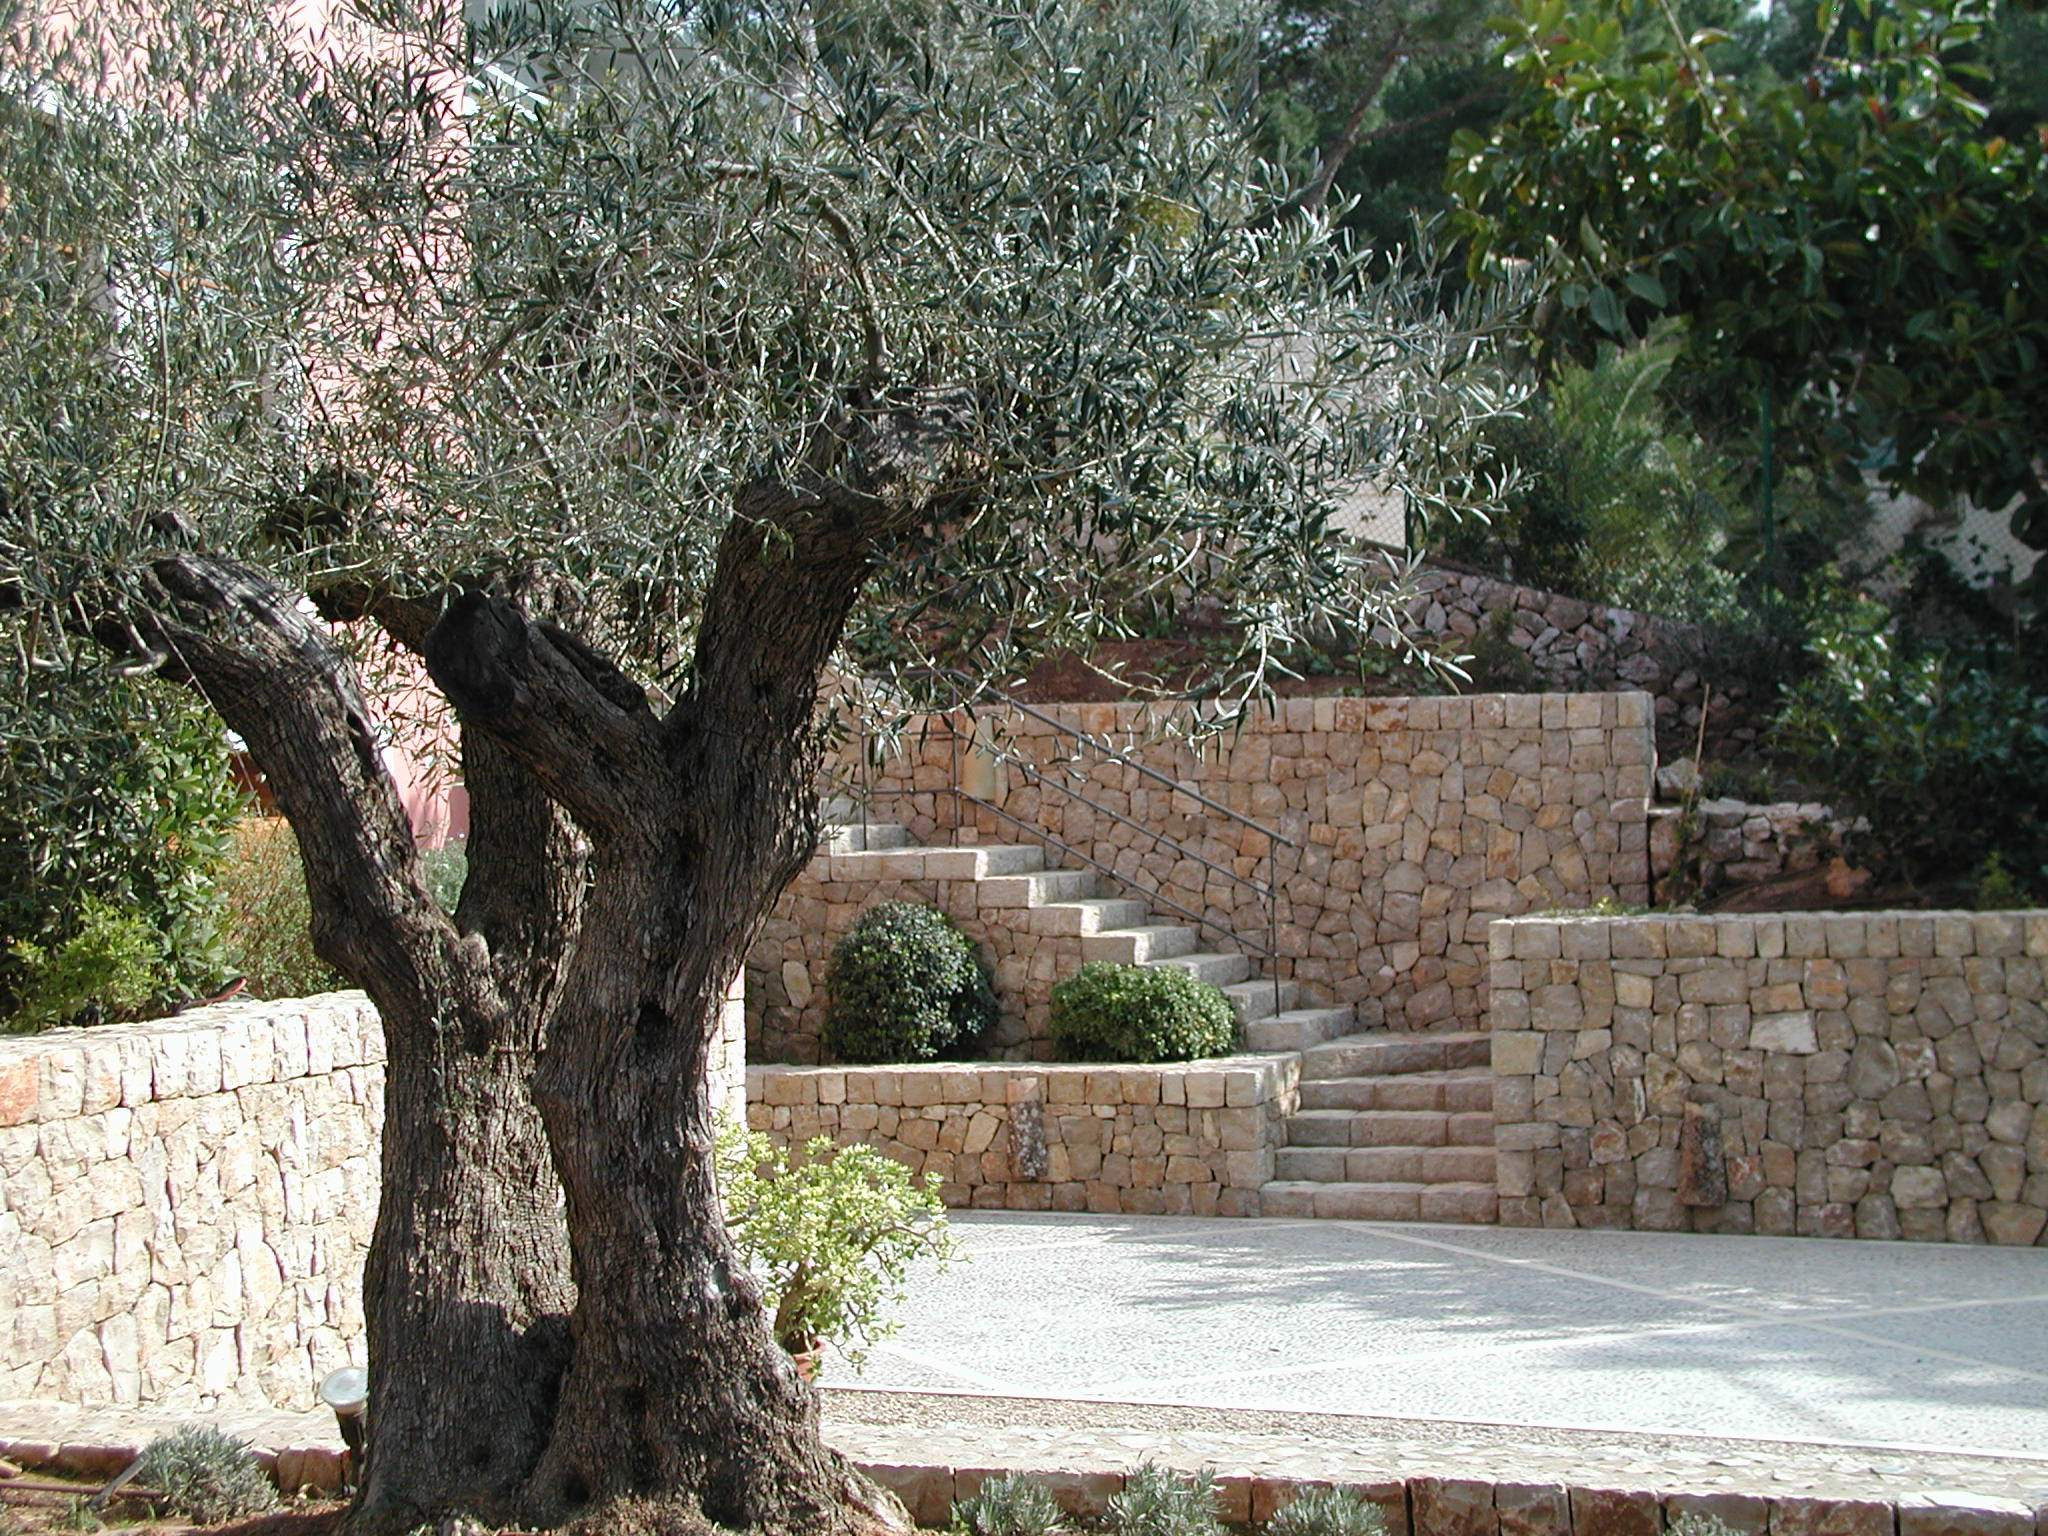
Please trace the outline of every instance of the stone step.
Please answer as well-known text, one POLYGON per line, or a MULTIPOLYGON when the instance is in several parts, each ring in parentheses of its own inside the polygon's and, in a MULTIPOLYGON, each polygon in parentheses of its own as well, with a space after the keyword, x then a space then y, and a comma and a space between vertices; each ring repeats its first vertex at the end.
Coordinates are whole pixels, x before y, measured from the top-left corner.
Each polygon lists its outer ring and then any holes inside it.
POLYGON ((1422 1184, 1411 1182, 1353 1182, 1325 1183, 1278 1180, 1262 1185, 1261 1211, 1263 1215, 1386 1221, 1425 1221, 1491 1225, 1497 1220, 1498 1194, 1492 1182, 1422 1184))
POLYGON ((1450 1139, 1450 1117, 1446 1112, 1429 1110, 1388 1110, 1302 1109, 1286 1121, 1290 1145, 1329 1147, 1376 1146, 1431 1147, 1447 1145, 1450 1139))
POLYGON ((1142 964, 1194 952, 1199 946, 1199 934, 1191 927, 1175 924, 1150 924, 1084 934, 1080 951, 1084 962, 1098 960, 1129 964, 1142 964))
POLYGON ((1248 1023, 1244 1029, 1243 1048, 1254 1051, 1300 1051, 1345 1033, 1355 1026, 1355 1010, 1348 1006, 1293 1009, 1248 1023))
POLYGON ((1360 1033, 1335 1039, 1304 1053, 1301 1073, 1304 1080, 1369 1077, 1414 1072, 1434 1072, 1463 1067, 1491 1067, 1490 1038, 1484 1031, 1407 1033, 1379 1031, 1360 1033))
POLYGON ((1055 902, 1073 902, 1096 894, 1098 876, 1091 870, 1042 869, 1025 873, 982 878, 977 885, 977 902, 981 908, 1010 909, 1038 907, 1055 902))
POLYGON ((1337 1183, 1409 1183, 1422 1184, 1491 1182, 1495 1175, 1495 1153, 1492 1147, 1428 1145, 1292 1145, 1275 1150, 1275 1175, 1282 1181, 1337 1183))
POLYGON ((1045 865, 1045 850, 1037 845, 980 845, 949 848, 933 848, 927 855, 927 868, 932 878, 980 881, 992 876, 1022 874, 1043 869, 1045 865))
POLYGON ((1490 1108, 1486 1110, 1453 1113, 1449 1115, 1449 1144, 1456 1146, 1481 1146, 1490 1149, 1494 1147, 1494 1117, 1490 1108))
POLYGON ((1127 930, 1150 914, 1144 902, 1129 899, 1096 897, 1072 901, 1053 901, 1035 905, 1030 909, 1029 926, 1035 934, 1092 936, 1106 930, 1127 930))
POLYGON ((1239 952, 1219 952, 1198 952, 1165 957, 1150 963, 1186 971, 1200 979, 1221 987, 1245 981, 1252 973, 1250 958, 1239 952))
POLYGON ((1265 977, 1224 985, 1221 989, 1231 1002, 1240 1024, 1245 1027, 1294 1009, 1299 1001, 1300 988, 1298 984, 1290 980, 1277 983, 1265 977))
POLYGON ((908 828, 898 824, 853 821, 827 824, 822 830, 819 850, 831 854, 879 851, 911 847, 911 834, 908 828))
POLYGON ((1305 1080, 1300 1085, 1300 1101, 1302 1109, 1403 1110, 1436 1110, 1481 1113, 1491 1118, 1493 1079, 1490 1071, 1459 1069, 1366 1077, 1305 1080))
POLYGON ((1299 1146, 1346 1147, 1493 1147, 1493 1120, 1490 1112, 1453 1113, 1440 1110, 1356 1110, 1341 1108, 1307 1108, 1288 1118, 1288 1143, 1299 1146))
POLYGON ((829 860, 830 877, 836 881, 871 880, 915 880, 929 878, 927 860, 940 851, 915 846, 880 848, 831 853, 829 860))

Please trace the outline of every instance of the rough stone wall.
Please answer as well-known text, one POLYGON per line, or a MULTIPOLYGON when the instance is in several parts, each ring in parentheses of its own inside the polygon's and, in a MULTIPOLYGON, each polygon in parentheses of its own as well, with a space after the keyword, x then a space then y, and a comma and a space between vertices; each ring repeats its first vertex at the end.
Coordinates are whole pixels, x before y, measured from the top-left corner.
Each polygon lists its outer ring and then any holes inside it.
POLYGON ((2048 1019, 2043 1007, 2048 913, 1879 913, 1556 920, 1524 918, 1492 928, 1491 1017, 1501 1222, 1516 1225, 1632 1227, 2032 1245, 2048 1242, 2048 1019))
MULTIPOLYGON (((1045 706, 1045 715, 1132 752, 1146 765, 1300 844, 1291 849, 1126 766, 1091 755, 1077 765, 1075 739, 1030 716, 982 717, 1000 752, 1024 759, 1053 783, 1071 781, 1113 816, 1035 782, 1018 767, 977 757, 963 730, 958 757, 968 786, 1002 811, 1131 879, 1111 895, 1158 892, 1245 940, 1265 943, 1269 915, 1257 892, 1219 876, 1198 859, 1254 881, 1277 875, 1277 964, 1255 959, 1267 972, 1300 981, 1314 1002, 1357 1005, 1362 1028, 1480 1027, 1483 1016, 1485 926, 1498 915, 1648 898, 1647 807, 1653 763, 1650 698, 1638 693, 1367 700, 1298 699, 1254 712, 1238 733, 1205 742, 1199 754, 1162 734, 1162 712, 1137 704, 1045 706), (1153 833, 1174 839, 1190 857, 1156 844, 1153 833)), ((930 881, 834 881, 830 858, 818 858, 783 897, 748 960, 751 1048, 755 1059, 817 1060, 830 948, 867 903, 903 894, 938 902, 993 951, 1014 1020, 1007 1043, 1021 1052, 1041 1029, 1042 995, 1078 958, 1004 914, 981 911, 930 881)), ((868 778, 874 816, 908 825, 920 844, 1032 842, 1009 820, 950 795, 957 747, 945 720, 906 734, 902 750, 868 778)), ((1152 922, 1182 921, 1167 905, 1155 905, 1152 922)), ((1203 948, 1239 947, 1205 930, 1203 948)))
POLYGON ((362 994, 335 994, 287 1003, 229 1003, 167 1020, 0 1039, 0 1169, 6 1184, 0 1219, 0 1396, 84 1403, 189 1403, 198 1409, 229 1399, 305 1408, 325 1371, 363 1358, 360 1274, 377 1207, 384 1048, 376 1014, 362 994))
POLYGON ((1719 903, 1743 899, 1740 893, 1749 890, 1796 892, 1805 897, 1776 902, 1782 906, 1826 904, 1825 897, 1848 898, 1869 878, 1847 862, 1857 833, 1868 828, 1822 804, 1785 802, 1755 803, 1723 798, 1697 801, 1688 812, 1682 807, 1653 807, 1650 816, 1651 872, 1660 904, 1719 903))
MULTIPOLYGON (((169 1019, 0 1039, 0 1399, 211 1407, 226 1401, 304 1410, 326 1371, 364 1359, 361 1277, 378 1204, 385 1051, 378 1016, 359 991, 280 1002, 235 1001, 169 1019)), ((736 1119, 745 1116, 745 1004, 737 985, 725 1008, 713 1099, 736 1119)))
POLYGON ((1299 1058, 1260 1056, 1152 1066, 1055 1066, 1003 1069, 946 1064, 865 1068, 750 1067, 748 1121, 786 1147, 800 1147, 820 1134, 843 1144, 865 1141, 920 1175, 936 1175, 946 1204, 956 1207, 1150 1214, 1258 1216, 1261 1186, 1273 1179, 1274 1149, 1285 1143, 1285 1118, 1298 1107, 1299 1058))
POLYGON ((1698 628, 1632 610, 1597 605, 1539 589, 1525 587, 1434 562, 1418 574, 1405 617, 1414 632, 1462 641, 1499 631, 1550 688, 1576 691, 1636 687, 1654 696, 1657 734, 1668 755, 1690 754, 1698 743, 1701 712, 1706 710, 1708 756, 1740 754, 1758 738, 1757 700, 1724 662, 1718 666, 1712 638, 1698 628))

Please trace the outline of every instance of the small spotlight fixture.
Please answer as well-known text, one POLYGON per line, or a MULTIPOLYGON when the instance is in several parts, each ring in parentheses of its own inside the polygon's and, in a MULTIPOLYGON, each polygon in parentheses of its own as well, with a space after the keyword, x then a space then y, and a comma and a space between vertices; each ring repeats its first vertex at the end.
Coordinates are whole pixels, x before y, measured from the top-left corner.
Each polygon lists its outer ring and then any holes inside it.
POLYGON ((319 1384, 316 1396, 335 1413, 339 1431, 348 1450, 352 1483, 360 1482, 367 1460, 367 1415, 368 1373, 363 1367, 347 1366, 328 1373, 319 1384))

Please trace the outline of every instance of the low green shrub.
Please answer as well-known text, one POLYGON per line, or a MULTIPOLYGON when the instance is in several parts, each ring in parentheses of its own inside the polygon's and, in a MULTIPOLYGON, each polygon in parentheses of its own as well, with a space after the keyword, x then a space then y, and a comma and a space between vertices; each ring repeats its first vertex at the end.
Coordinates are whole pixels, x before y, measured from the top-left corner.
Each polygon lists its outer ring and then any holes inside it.
POLYGON ((954 1254, 936 1176, 916 1181, 905 1167, 865 1144, 838 1147, 827 1137, 814 1138, 796 1163, 765 1135, 730 1124, 721 1128, 716 1147, 716 1163, 730 1237, 761 1286, 775 1338, 791 1355, 807 1351, 818 1341, 830 1342, 858 1366, 867 1345, 893 1331, 884 1311, 901 1300, 910 1267, 922 1257, 944 1262, 954 1254))
POLYGON ((163 1497, 158 1514, 172 1513, 199 1525, 212 1525, 261 1513, 276 1507, 276 1490, 246 1443, 210 1427, 191 1427, 154 1439, 144 1450, 138 1481, 163 1497))
POLYGON ((16 1012, 30 983, 24 969, 30 955, 47 964, 83 936, 76 959, 105 944, 108 911, 137 920, 153 938, 151 1003, 215 988, 225 978, 218 936, 219 903, 211 878, 246 799, 234 780, 223 729, 185 690, 157 681, 138 681, 95 667, 18 667, 31 638, 12 631, 1 615, 0 668, 0 831, 0 1018, 16 1012))
POLYGON ((976 1494, 952 1505, 952 1529, 964 1536, 1049 1536, 1062 1529, 1066 1517, 1051 1493, 1041 1483, 1020 1474, 1013 1473, 984 1481, 976 1494))
POLYGON ((1386 1536, 1386 1520, 1380 1507, 1349 1489, 1315 1489, 1304 1493, 1278 1511, 1265 1526, 1267 1536, 1386 1536))
POLYGON ((1100 961, 1087 963, 1073 976, 1055 987, 1051 996, 1050 1036, 1058 1053, 1066 1060, 1145 1063, 1179 1061, 1228 1054, 1237 1047, 1238 1027, 1230 1001, 1218 988, 1177 967, 1127 965, 1100 961))
POLYGON ((1223 1528, 1218 1515, 1214 1475, 1206 1469, 1193 1474, 1178 1474, 1148 1462, 1128 1474, 1124 1488, 1107 1501, 1102 1524, 1110 1536, 1222 1536, 1223 1528))
POLYGON ((225 934, 227 958, 234 972, 246 976, 250 996, 267 999, 292 998, 332 990, 346 984, 314 951, 311 936, 311 915, 305 872, 295 837, 288 824, 275 817, 249 820, 237 833, 234 851, 216 875, 226 905, 225 934))
POLYGON ((11 1031, 28 1032, 75 1023, 111 1022, 143 1016, 164 992, 168 977, 163 940, 152 924, 135 912, 118 911, 93 897, 85 899, 73 934, 48 949, 27 940, 17 941, 8 951, 15 968, 17 1007, 6 1023, 11 1031))
POLYGON ((828 981, 828 1007, 820 1037, 827 1052, 837 1060, 856 1063, 925 1061, 962 1053, 996 1021, 999 1012, 990 973, 971 939, 936 908, 910 902, 887 902, 868 909, 834 949, 828 981))

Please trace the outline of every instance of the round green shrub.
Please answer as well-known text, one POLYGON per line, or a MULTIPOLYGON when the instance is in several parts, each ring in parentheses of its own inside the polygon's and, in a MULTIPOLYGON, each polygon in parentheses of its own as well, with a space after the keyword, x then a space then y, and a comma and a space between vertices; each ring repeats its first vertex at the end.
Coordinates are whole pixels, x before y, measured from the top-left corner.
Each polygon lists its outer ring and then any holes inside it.
POLYGON ((828 1007, 822 1031, 823 1046, 834 1059, 854 1063, 915 1062, 960 1054, 994 1023, 999 1013, 990 973, 969 937, 937 909, 911 902, 889 902, 868 909, 834 950, 828 982, 828 1007))
POLYGON ((1177 967, 1090 962, 1052 991, 1050 1033, 1056 1049, 1065 1060, 1145 1063, 1189 1060, 1230 1053, 1237 1046, 1238 1026, 1229 1000, 1218 988, 1177 967))

